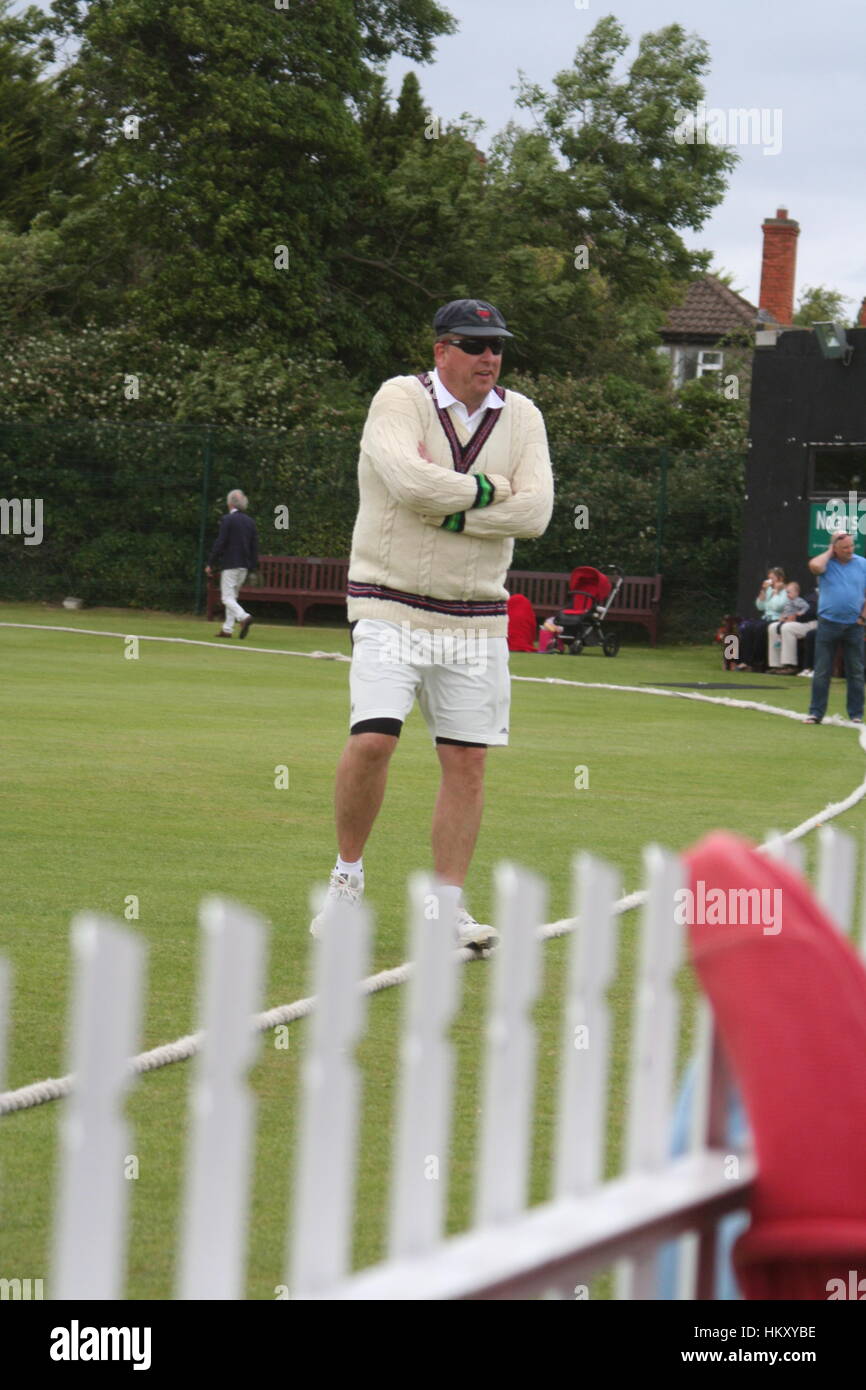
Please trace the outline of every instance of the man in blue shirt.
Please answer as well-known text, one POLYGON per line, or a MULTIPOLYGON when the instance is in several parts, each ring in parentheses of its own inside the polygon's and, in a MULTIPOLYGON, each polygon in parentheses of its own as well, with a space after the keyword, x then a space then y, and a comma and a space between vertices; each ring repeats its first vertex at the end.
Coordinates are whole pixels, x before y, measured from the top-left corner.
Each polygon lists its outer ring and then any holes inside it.
POLYGON ((827 551, 809 560, 809 568, 820 580, 815 652, 815 663, 810 708, 806 723, 820 724, 826 712, 833 660, 837 644, 841 641, 843 646, 847 686, 847 709, 849 720, 862 724, 864 709, 864 624, 866 620, 866 559, 855 554, 853 536, 837 530, 827 551))

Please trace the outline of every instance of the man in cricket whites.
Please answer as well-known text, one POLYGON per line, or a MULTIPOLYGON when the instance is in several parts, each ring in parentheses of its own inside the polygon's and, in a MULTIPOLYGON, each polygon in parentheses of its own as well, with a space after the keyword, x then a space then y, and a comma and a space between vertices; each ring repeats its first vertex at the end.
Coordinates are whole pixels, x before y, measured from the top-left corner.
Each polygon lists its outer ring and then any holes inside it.
POLYGON ((496 931, 472 918, 461 896, 481 823, 486 749, 508 744, 510 697, 505 579, 516 538, 542 536, 553 512, 553 478, 544 422, 539 409, 525 396, 497 385, 509 332, 502 314, 485 300, 465 299, 444 304, 434 316, 434 370, 388 379, 374 396, 362 436, 359 463, 360 503, 353 534, 348 587, 348 614, 352 630, 350 734, 337 768, 335 798, 338 855, 323 906, 310 927, 318 935, 335 901, 357 902, 364 889, 363 851, 383 801, 390 761, 416 697, 436 748, 442 774, 432 820, 433 869, 441 920, 454 926, 456 941, 484 953, 495 944, 496 931))

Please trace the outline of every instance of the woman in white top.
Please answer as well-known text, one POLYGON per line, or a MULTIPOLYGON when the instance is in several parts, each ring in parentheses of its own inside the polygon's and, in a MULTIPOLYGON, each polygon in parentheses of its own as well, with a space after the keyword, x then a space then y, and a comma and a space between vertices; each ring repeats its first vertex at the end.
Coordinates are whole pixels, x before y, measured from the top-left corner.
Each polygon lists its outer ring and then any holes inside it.
POLYGON ((760 587, 756 599, 756 607, 761 615, 759 619, 748 620, 740 624, 739 631, 740 640, 738 670, 765 669, 767 662, 767 632, 768 624, 780 617, 787 600, 785 572, 779 567, 772 567, 760 587))

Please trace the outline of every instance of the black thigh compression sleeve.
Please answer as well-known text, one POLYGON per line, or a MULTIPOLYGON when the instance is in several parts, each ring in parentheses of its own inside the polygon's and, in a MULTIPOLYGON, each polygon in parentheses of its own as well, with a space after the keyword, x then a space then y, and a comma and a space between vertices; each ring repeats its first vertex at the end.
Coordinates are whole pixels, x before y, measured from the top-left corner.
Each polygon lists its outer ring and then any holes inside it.
POLYGON ((369 732, 386 734, 399 738, 402 727, 402 721, 391 718, 373 718, 360 721, 351 726, 350 731, 352 735, 369 732))
POLYGON ((444 737, 436 737, 436 745, 466 746, 464 747, 485 748, 489 746, 484 743, 479 743, 444 737))

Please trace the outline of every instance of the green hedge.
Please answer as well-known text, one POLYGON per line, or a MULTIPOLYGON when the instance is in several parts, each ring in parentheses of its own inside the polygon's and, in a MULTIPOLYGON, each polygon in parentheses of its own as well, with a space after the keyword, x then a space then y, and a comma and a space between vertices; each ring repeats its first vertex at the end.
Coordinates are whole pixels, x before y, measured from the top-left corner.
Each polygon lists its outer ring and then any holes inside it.
MULTIPOLYGON (((45 536, 40 546, 24 546, 22 537, 0 537, 0 597, 51 601, 73 593, 89 603, 155 607, 180 611, 192 609, 200 585, 199 552, 203 525, 207 558, 229 488, 240 485, 250 497, 263 553, 348 555, 357 503, 357 439, 338 432, 106 423, 0 424, 0 497, 43 498, 45 536), (288 530, 276 524, 288 508, 288 530)), ((738 456, 665 455, 660 449, 587 450, 551 439, 557 492, 552 521, 544 537, 516 543, 513 566, 562 572, 580 564, 619 564, 626 573, 654 573, 660 551, 667 635, 702 634, 732 603, 739 539, 743 460, 738 456)))

